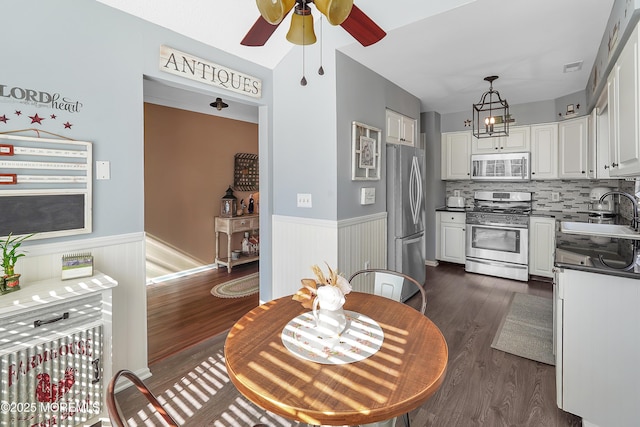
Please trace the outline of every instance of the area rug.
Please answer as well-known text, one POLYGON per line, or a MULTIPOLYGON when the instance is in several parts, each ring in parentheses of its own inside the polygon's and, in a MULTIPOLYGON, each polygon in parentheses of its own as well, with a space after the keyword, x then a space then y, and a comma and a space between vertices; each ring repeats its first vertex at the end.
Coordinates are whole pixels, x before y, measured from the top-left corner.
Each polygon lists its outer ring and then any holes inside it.
POLYGON ((553 353, 553 299, 519 293, 514 293, 511 298, 510 305, 508 310, 500 325, 492 343, 491 347, 515 355, 550 365, 555 365, 555 359, 553 353))
POLYGON ((254 273, 249 275, 216 285, 211 290, 211 294, 220 298, 237 298, 252 295, 259 291, 259 273, 254 273))

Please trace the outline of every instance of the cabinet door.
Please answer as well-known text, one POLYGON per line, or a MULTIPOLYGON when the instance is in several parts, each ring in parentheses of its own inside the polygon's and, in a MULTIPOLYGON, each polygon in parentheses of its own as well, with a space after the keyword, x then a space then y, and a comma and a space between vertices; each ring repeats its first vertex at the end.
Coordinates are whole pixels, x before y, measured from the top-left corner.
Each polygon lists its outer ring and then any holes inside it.
POLYGON ((454 132, 442 134, 441 164, 441 178, 444 180, 466 180, 470 179, 470 158, 472 134, 471 131, 464 131, 462 132, 454 132))
POLYGON ((555 218, 530 217, 530 233, 529 264, 529 274, 545 277, 553 277, 554 258, 555 246, 555 233, 556 223, 555 218))
POLYGON ((616 96, 617 88, 617 82, 615 70, 615 64, 613 69, 607 81, 607 86, 608 94, 607 92, 609 117, 609 147, 608 151, 609 155, 609 159, 608 168, 610 177, 618 177, 617 161, 618 157, 617 150, 617 128, 618 124, 617 120, 618 118, 616 110, 617 108, 616 96))
POLYGON ((441 223, 441 246, 440 250, 441 256, 441 260, 451 262, 463 264, 465 263, 465 229, 463 225, 448 223, 441 223))
POLYGON ((499 151, 500 143, 499 138, 473 138, 471 153, 474 154, 489 154, 494 153, 499 151))
POLYGON ((551 124, 531 125, 531 167, 532 179, 537 180, 554 179, 558 179, 558 127, 557 123, 549 123, 551 124))
POLYGON ((587 117, 581 117, 579 118, 564 121, 559 124, 559 176, 561 179, 572 178, 587 178, 587 117))
POLYGON ((522 126, 518 127, 509 128, 509 136, 499 138, 500 148, 500 152, 525 152, 530 150, 530 126, 522 126))
POLYGON ((403 116, 401 122, 401 143, 407 145, 414 146, 416 137, 416 120, 408 117, 403 116))
POLYGON ((386 112, 386 142, 388 143, 399 144, 401 139, 402 131, 402 116, 394 111, 388 110, 386 112))
POLYGON ((597 110, 595 107, 590 114, 587 119, 588 126, 587 135, 587 179, 596 179, 596 172, 597 164, 596 166, 597 122, 597 110))
POLYGON ((596 179, 608 179, 610 176, 609 172, 610 170, 610 119, 608 99, 608 83, 605 91, 601 97, 601 99, 595 109, 595 142, 596 148, 595 161, 596 179))
POLYGON ((615 111, 617 116, 616 125, 616 158, 617 176, 637 175, 640 171, 640 146, 638 126, 640 125, 638 114, 640 110, 638 103, 639 94, 638 73, 638 32, 636 28, 621 53, 614 67, 613 72, 617 81, 615 85, 615 98, 616 106, 615 111))

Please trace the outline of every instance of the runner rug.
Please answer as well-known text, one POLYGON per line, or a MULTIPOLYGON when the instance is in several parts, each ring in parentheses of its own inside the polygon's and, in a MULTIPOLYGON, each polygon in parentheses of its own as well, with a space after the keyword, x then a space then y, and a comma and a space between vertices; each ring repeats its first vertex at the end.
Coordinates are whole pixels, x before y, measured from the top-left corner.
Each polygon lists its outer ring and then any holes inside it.
POLYGON ((254 273, 249 275, 216 285, 211 290, 211 294, 220 298, 237 298, 252 295, 259 291, 259 273, 254 273))
POLYGON ((552 299, 528 294, 514 293, 511 300, 509 308, 499 327, 491 347, 500 350, 522 357, 550 365, 555 365, 555 359, 553 353, 553 303, 552 299))

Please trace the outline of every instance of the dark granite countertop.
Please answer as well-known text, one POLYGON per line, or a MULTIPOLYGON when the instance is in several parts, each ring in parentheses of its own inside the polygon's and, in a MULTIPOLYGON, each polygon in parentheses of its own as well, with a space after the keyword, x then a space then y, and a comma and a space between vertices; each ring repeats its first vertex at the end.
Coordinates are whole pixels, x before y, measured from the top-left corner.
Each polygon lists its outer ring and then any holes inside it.
POLYGON ((634 262, 633 266, 629 271, 622 268, 631 262, 630 257, 626 259, 615 253, 605 252, 590 249, 560 246, 556 248, 555 266, 559 268, 564 268, 588 272, 610 276, 616 276, 636 279, 640 279, 640 265, 634 262), (602 255, 607 266, 600 261, 599 255, 602 255))

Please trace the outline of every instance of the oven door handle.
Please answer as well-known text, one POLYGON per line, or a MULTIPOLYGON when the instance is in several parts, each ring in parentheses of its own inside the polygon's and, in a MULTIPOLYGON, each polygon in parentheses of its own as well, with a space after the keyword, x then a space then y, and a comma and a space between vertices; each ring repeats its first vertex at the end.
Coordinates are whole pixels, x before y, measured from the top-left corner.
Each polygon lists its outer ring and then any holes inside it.
MULTIPOLYGON (((473 257, 472 261, 476 263, 488 265, 501 267, 505 266, 505 263, 496 262, 492 261, 478 259, 473 257)), ((520 269, 526 269, 529 267, 526 265, 521 265, 509 263, 509 268, 520 269)))
POLYGON ((490 223, 492 224, 470 223, 466 223, 467 228, 468 227, 479 226, 486 228, 501 230, 506 228, 513 229, 523 230, 528 228, 528 225, 516 224, 490 223))

